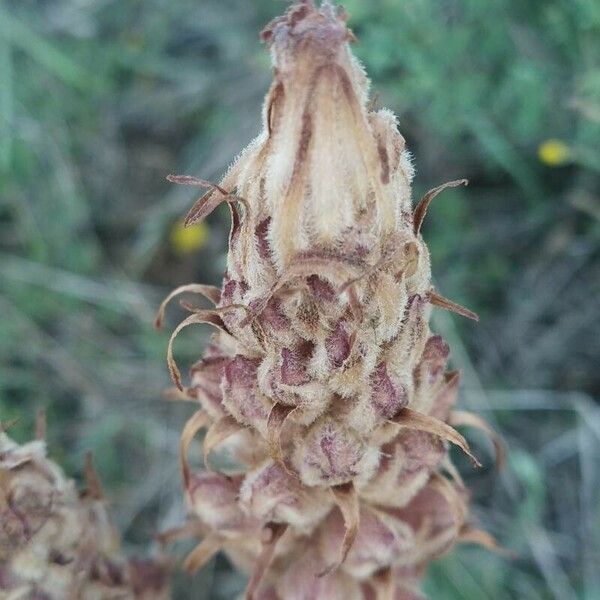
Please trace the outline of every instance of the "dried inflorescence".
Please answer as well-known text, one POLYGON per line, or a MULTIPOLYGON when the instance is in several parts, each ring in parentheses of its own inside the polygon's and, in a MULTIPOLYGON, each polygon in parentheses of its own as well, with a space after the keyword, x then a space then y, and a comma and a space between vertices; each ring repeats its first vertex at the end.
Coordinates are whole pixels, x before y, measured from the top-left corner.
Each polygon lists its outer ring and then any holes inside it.
POLYGON ((86 467, 87 489, 79 494, 73 480, 67 478, 59 467, 46 457, 46 447, 42 438, 22 445, 16 444, 0 427, 0 598, 11 600, 31 599, 40 600, 105 600, 118 598, 125 600, 165 600, 169 598, 167 563, 134 559, 126 560, 121 553, 118 534, 110 522, 98 482, 89 458, 86 467))
POLYGON ((473 313, 443 298, 431 288, 429 253, 419 231, 430 201, 446 187, 467 183, 462 179, 430 191, 414 209, 411 202, 412 164, 394 116, 389 110, 368 110, 368 80, 347 46, 353 38, 342 11, 326 1, 317 9, 312 2, 299 2, 264 30, 261 37, 271 47, 275 78, 265 100, 263 132, 242 152, 218 186, 192 177, 169 177, 172 182, 211 187, 191 210, 186 223, 196 223, 225 201, 232 217, 227 268, 221 289, 195 283, 178 289, 165 301, 182 292, 200 293, 216 306, 209 310, 183 304, 193 313, 177 327, 169 345, 169 366, 176 385, 201 406, 185 428, 182 438, 182 468, 189 507, 205 537, 186 563, 196 569, 220 548, 251 575, 246 596, 265 600, 419 598, 418 582, 427 563, 462 539, 492 542, 468 523, 468 494, 448 455, 448 441, 460 447, 474 460, 465 440, 450 424, 485 425, 472 415, 453 411, 460 376, 445 370, 450 348, 427 326, 432 304, 475 318, 473 313), (191 383, 185 390, 172 354, 172 340, 184 326, 206 322, 217 329, 202 359, 191 368, 191 383), (227 448, 240 469, 234 474, 190 471, 186 456, 191 438, 205 426, 204 453, 208 468, 212 450, 227 448))

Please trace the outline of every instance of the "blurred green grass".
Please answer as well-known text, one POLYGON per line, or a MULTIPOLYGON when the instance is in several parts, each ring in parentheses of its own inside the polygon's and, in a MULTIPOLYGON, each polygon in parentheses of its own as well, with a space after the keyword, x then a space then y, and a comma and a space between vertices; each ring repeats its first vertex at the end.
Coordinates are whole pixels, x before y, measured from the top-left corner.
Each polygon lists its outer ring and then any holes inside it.
MULTIPOLYGON (((92 450, 129 544, 149 546, 154 532, 182 518, 176 455, 178 434, 187 409, 162 401, 161 391, 169 385, 164 359, 166 335, 152 331, 153 310, 170 286, 194 280, 218 282, 224 263, 226 214, 212 215, 203 247, 181 255, 169 234, 193 199, 185 189, 168 186, 163 177, 173 171, 215 179, 258 130, 260 104, 270 78, 268 57, 256 32, 287 5, 274 0, 93 0, 3 0, 0 11, 0 419, 21 418, 14 435, 27 438, 37 406, 49 412, 51 450, 72 474, 79 475, 84 451, 92 450)), ((478 311, 483 319, 477 327, 437 313, 434 326, 452 342, 454 366, 464 370, 463 403, 495 422, 511 448, 510 468, 499 477, 490 468, 470 476, 478 517, 518 557, 508 561, 468 547, 438 562, 426 583, 434 599, 513 598, 600 598, 600 503, 597 461, 600 456, 599 375, 598 299, 600 286, 600 4, 595 0, 550 0, 546 2, 460 0, 348 0, 349 20, 360 41, 354 48, 370 74, 380 103, 395 110, 417 166, 415 196, 445 180, 467 176, 471 186, 446 192, 431 209, 424 231, 432 252, 436 284, 445 295, 478 311), (565 157, 550 162, 538 148, 549 140, 559 140, 565 157)), ((240 582, 221 559, 198 576, 205 584, 193 598, 230 598, 240 582)), ((177 349, 182 363, 199 356, 204 333, 185 333, 177 349)))

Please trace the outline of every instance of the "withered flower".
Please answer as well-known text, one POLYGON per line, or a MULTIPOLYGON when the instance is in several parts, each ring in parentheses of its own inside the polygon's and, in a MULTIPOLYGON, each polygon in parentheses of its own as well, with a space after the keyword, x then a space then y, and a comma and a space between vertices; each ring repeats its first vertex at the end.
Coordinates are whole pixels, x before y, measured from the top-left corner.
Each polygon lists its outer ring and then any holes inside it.
POLYGON ((118 598, 124 600, 169 600, 167 564, 148 560, 125 559, 121 551, 118 533, 110 521, 98 480, 89 457, 86 466, 87 490, 78 493, 74 481, 66 477, 60 467, 47 458, 44 439, 37 439, 23 445, 16 444, 0 427, 0 598, 7 600, 105 600, 118 598))

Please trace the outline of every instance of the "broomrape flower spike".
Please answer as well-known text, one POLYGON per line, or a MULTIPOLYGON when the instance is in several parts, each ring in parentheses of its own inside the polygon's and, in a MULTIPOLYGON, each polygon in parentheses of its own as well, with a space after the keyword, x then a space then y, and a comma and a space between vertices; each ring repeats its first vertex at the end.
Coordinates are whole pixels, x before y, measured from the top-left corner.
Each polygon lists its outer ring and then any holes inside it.
POLYGON ((166 561, 125 559, 121 551, 118 533, 110 522, 101 486, 90 455, 86 456, 84 472, 86 489, 78 493, 73 480, 68 479, 57 465, 46 457, 45 431, 46 425, 43 413, 38 413, 36 424, 36 439, 23 445, 16 444, 6 433, 8 426, 0 423, 0 599, 21 599, 58 600, 68 599, 93 600, 119 599, 128 600, 167 600, 170 596, 168 588, 168 565, 166 561))
POLYGON ((461 540, 493 546, 493 539, 469 522, 468 494, 448 455, 449 443, 457 445, 477 463, 464 438, 452 426, 474 426, 489 432, 488 426, 472 414, 453 412, 460 375, 445 370, 450 350, 442 338, 429 332, 429 316, 433 305, 474 319, 478 316, 432 290, 429 257, 420 229, 431 200, 446 188, 467 183, 464 179, 436 187, 414 207, 411 201, 412 161, 391 111, 368 109, 368 79, 348 47, 353 38, 344 11, 330 3, 299 2, 264 28, 261 37, 271 50, 275 76, 264 103, 262 132, 240 155, 218 185, 190 176, 169 176, 170 181, 209 188, 188 213, 187 224, 197 223, 225 201, 232 215, 227 266, 221 291, 194 283, 175 291, 202 294, 215 306, 196 310, 174 331, 193 323, 210 323, 216 330, 201 360, 191 368, 191 382, 185 387, 169 343, 169 365, 180 396, 200 405, 182 435, 182 468, 186 497, 192 518, 188 531, 203 538, 186 562, 188 569, 198 568, 219 550, 224 550, 236 566, 250 574, 246 597, 262 600, 422 598, 418 585, 427 564, 461 540), (206 426, 204 457, 227 450, 239 469, 226 475, 214 470, 197 471, 189 467, 187 454, 191 439, 206 426))

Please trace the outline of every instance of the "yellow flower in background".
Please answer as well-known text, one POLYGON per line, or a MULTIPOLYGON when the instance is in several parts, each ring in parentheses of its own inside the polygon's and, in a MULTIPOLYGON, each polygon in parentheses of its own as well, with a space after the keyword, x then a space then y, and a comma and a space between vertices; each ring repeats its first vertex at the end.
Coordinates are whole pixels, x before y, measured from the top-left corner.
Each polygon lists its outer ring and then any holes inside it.
POLYGON ((172 226, 169 237, 171 246, 177 254, 189 254, 205 246, 207 242, 209 234, 209 227, 203 222, 198 223, 187 227, 186 228, 182 222, 178 222, 172 226))
POLYGON ((538 148, 538 156, 541 162, 550 166, 559 166, 563 165, 569 161, 571 154, 569 146, 557 139, 549 139, 542 143, 538 148))

